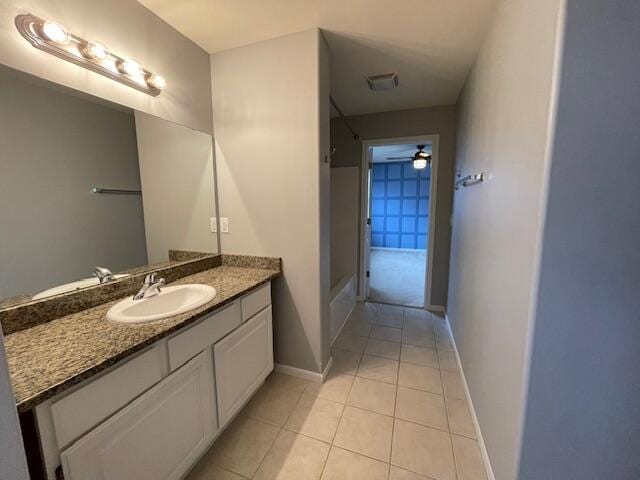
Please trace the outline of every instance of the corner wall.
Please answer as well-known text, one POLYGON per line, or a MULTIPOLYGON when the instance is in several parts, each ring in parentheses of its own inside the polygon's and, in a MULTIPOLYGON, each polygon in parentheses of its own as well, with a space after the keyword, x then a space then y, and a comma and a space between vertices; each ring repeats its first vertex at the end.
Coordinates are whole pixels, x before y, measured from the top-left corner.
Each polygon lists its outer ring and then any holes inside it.
POLYGON ((510 480, 516 478, 528 370, 527 351, 532 320, 533 299, 544 193, 545 166, 557 37, 556 33, 562 0, 512 0, 501 4, 459 100, 456 158, 456 166, 464 175, 488 171, 488 181, 455 191, 454 199, 449 290, 448 315, 483 438, 496 480, 510 480))
POLYGON ((221 252, 283 257, 283 277, 274 282, 274 308, 275 354, 277 363, 319 373, 329 360, 329 164, 323 161, 328 149, 328 53, 319 30, 314 29, 214 54, 211 59, 216 156, 220 216, 229 218, 229 233, 221 236, 221 252))
POLYGON ((446 306, 447 300, 450 238, 451 232, 450 221, 452 198, 452 186, 454 178, 455 106, 443 106, 346 117, 349 123, 360 136, 360 140, 354 140, 352 135, 346 128, 341 119, 337 118, 331 119, 331 141, 336 150, 332 158, 332 167, 356 166, 360 168, 362 160, 362 144, 364 140, 425 135, 439 135, 439 162, 434 240, 433 275, 431 286, 431 305, 446 306))
POLYGON ((638 194, 640 136, 637 129, 640 116, 640 56, 640 3, 634 0, 567 0, 564 43, 543 242, 526 416, 519 479, 637 480, 640 476, 640 213, 638 194))

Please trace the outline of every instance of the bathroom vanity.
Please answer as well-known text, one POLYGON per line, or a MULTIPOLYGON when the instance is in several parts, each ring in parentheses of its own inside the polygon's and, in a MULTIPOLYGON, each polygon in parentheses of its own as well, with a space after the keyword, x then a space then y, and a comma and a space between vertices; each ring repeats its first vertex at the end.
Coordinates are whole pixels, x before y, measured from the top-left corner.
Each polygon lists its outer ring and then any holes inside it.
POLYGON ((66 480, 180 479, 187 473, 223 429, 255 392, 273 369, 273 351, 271 281, 280 274, 279 260, 273 258, 269 268, 255 268, 241 257, 222 256, 221 266, 178 279, 176 285, 197 284, 216 288, 216 297, 204 306, 168 319, 139 324, 122 324, 107 320, 105 314, 114 301, 5 336, 6 347, 18 409, 22 412, 32 412, 46 478, 57 479, 62 471, 66 480))
POLYGON ((2 160, 4 174, 0 176, 0 221, 3 233, 0 254, 0 317, 8 365, 32 480, 166 480, 183 478, 258 388, 274 367, 271 298, 271 282, 281 274, 280 259, 220 254, 221 233, 213 162, 213 139, 210 132, 200 131, 0 65, 0 143, 14 147, 2 160))

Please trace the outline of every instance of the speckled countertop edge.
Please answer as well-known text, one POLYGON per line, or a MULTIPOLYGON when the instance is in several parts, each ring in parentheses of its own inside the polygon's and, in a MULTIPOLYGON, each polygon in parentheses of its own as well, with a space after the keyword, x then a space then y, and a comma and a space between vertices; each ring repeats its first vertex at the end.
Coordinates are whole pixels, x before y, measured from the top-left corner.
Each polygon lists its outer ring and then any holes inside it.
POLYGON ((224 265, 181 278, 171 284, 201 283, 213 286, 217 291, 217 295, 211 302, 197 309, 165 320, 135 325, 126 325, 108 321, 105 317, 107 310, 120 299, 5 336, 5 347, 18 412, 30 410, 44 401, 87 379, 165 337, 193 323, 279 276, 282 269, 269 269, 224 265))

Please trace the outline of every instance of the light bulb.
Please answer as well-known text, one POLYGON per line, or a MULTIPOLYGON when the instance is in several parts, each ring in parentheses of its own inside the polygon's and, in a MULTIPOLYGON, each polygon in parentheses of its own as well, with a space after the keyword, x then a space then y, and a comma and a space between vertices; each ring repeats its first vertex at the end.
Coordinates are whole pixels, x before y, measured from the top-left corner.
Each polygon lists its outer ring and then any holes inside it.
POLYGON ((427 165, 427 161, 428 160, 420 158, 422 159, 417 159, 413 161, 413 167, 418 170, 425 169, 427 165))
POLYGON ((157 88, 159 90, 163 90, 166 86, 166 80, 162 76, 155 74, 153 74, 148 78, 147 83, 153 87, 157 88))
POLYGON ((135 60, 126 59, 118 64, 118 68, 120 72, 131 76, 138 76, 142 74, 142 68, 135 60))
POLYGON ((109 51, 105 45, 98 42, 92 42, 83 50, 83 54, 88 57, 92 59, 102 61, 109 57, 110 54, 109 51))
POLYGON ((65 28, 59 24, 51 21, 46 21, 42 27, 42 32, 47 39, 56 43, 65 44, 69 42, 69 35, 65 28))

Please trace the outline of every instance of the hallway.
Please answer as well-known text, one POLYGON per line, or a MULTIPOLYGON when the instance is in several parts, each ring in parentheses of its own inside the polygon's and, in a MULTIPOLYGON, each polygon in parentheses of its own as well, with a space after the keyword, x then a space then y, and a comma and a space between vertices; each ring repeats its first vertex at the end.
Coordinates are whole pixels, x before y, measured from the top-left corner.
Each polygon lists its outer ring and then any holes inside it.
POLYGON ((274 372, 254 397, 190 474, 187 480, 304 479, 343 480, 486 480, 481 454, 448 330, 442 318, 421 310, 366 303, 357 305, 332 350, 334 365, 328 381, 321 385, 274 372))
POLYGON ((421 307, 424 305, 426 259, 426 250, 398 249, 386 249, 372 248, 370 266, 370 290, 369 294, 370 300, 397 305, 421 307))

